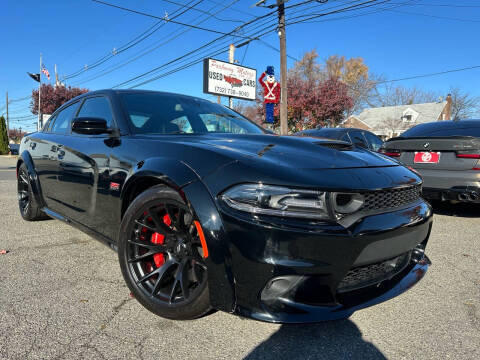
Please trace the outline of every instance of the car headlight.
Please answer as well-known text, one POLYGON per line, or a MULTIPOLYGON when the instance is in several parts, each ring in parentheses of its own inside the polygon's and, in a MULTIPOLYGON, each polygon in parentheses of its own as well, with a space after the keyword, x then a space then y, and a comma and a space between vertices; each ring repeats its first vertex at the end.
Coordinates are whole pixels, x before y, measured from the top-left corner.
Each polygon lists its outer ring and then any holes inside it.
POLYGON ((347 214, 357 211, 363 204, 363 196, 359 194, 347 193, 331 193, 323 191, 309 190, 259 184, 242 184, 233 187, 223 193, 220 197, 227 205, 237 210, 248 212, 254 214, 261 214, 284 217, 291 217, 311 219, 328 219, 335 220, 340 218, 347 214))

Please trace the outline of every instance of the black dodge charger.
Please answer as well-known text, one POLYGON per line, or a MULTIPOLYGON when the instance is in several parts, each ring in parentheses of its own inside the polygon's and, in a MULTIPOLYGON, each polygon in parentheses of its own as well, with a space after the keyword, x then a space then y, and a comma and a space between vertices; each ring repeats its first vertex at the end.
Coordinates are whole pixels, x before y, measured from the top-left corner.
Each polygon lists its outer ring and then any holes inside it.
POLYGON ((104 90, 84 94, 66 103, 55 112, 41 131, 27 135, 22 141, 17 168, 19 206, 22 217, 29 221, 51 218, 61 220, 104 242, 117 251, 124 279, 138 301, 152 312, 170 319, 193 319, 216 309, 269 322, 314 322, 348 317, 355 311, 389 299, 409 289, 423 277, 430 263, 424 252, 432 224, 431 208, 421 197, 421 180, 417 174, 387 157, 340 141, 306 137, 274 136, 232 110, 199 98, 161 92, 104 90))

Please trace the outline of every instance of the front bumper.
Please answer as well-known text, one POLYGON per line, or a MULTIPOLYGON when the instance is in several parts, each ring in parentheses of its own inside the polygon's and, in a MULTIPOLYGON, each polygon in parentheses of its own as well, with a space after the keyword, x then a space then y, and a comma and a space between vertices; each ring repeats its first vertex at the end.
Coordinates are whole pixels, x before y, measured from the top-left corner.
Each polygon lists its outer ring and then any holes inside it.
POLYGON ((273 218, 254 218, 222 207, 221 218, 228 240, 232 276, 234 280, 235 305, 233 310, 236 314, 264 321, 285 323, 314 322, 348 317, 355 311, 387 300, 402 293, 419 281, 427 271, 430 262, 423 252, 427 243, 431 227, 431 207, 422 200, 410 206, 396 211, 364 217, 347 228, 335 224, 286 221, 273 218), (394 271, 366 282, 359 282, 344 286, 346 276, 356 269, 378 268, 375 264, 386 263, 394 258, 407 259, 394 271))

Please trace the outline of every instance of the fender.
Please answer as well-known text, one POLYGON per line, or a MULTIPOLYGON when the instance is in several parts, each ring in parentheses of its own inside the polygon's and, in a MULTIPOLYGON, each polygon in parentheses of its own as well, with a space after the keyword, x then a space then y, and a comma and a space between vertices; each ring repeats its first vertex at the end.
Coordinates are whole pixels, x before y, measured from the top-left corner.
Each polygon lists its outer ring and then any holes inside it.
POLYGON ((42 209, 45 207, 45 202, 42 193, 40 184, 37 173, 36 173, 32 158, 30 154, 27 150, 24 150, 20 156, 21 160, 19 159, 17 162, 17 172, 20 165, 20 161, 24 162, 27 168, 30 183, 32 191, 34 195, 35 199, 42 209))
POLYGON ((206 263, 208 271, 208 280, 210 292, 210 301, 212 306, 216 309, 228 312, 233 312, 236 306, 235 293, 235 285, 231 263, 231 256, 227 246, 228 240, 218 211, 215 203, 205 185, 199 180, 181 188, 198 218, 204 233, 209 255, 206 259, 206 263))
POLYGON ((208 280, 210 285, 210 300, 213 307, 217 309, 232 313, 235 307, 234 284, 233 276, 231 271, 229 251, 226 245, 226 237, 217 208, 209 192, 195 171, 183 162, 164 158, 151 158, 140 162, 133 168, 131 173, 126 179, 121 191, 122 213, 126 210, 131 192, 135 190, 135 186, 146 179, 154 180, 165 184, 177 190, 186 198, 188 205, 192 207, 200 222, 203 229, 209 252, 206 262, 208 270, 208 280))
POLYGON ((161 183, 163 183, 179 191, 181 187, 198 179, 197 174, 189 167, 181 161, 158 157, 156 158, 150 158, 139 162, 133 167, 128 175, 127 175, 121 190, 120 197, 122 204, 122 214, 126 210, 125 203, 129 201, 128 196, 136 185, 147 178, 156 180, 161 183))

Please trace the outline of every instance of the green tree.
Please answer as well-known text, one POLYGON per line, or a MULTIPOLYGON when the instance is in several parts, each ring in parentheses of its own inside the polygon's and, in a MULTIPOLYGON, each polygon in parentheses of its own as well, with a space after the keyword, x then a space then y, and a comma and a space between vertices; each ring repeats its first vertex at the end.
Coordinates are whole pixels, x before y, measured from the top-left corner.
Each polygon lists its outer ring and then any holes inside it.
POLYGON ((9 150, 8 145, 8 138, 5 119, 2 115, 0 118, 0 155, 3 155, 8 154, 9 150))

